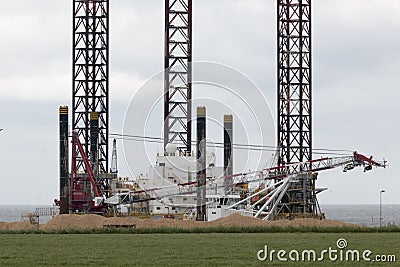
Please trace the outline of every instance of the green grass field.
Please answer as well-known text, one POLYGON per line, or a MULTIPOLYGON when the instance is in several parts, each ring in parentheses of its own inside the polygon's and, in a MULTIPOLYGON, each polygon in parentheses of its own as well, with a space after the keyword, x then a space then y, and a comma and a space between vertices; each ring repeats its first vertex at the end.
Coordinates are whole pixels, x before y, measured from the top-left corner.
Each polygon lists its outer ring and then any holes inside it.
POLYGON ((348 243, 347 249, 356 249, 362 251, 369 248, 373 253, 370 258, 378 254, 386 255, 394 254, 400 258, 400 233, 195 233, 189 234, 183 233, 181 234, 0 234, 0 266, 146 266, 305 266, 400 266, 398 263, 356 262, 351 263, 339 262, 332 263, 326 255, 324 262, 279 262, 275 256, 274 261, 260 262, 257 258, 257 252, 268 245, 269 249, 279 250, 284 249, 288 252, 293 249, 300 251, 311 249, 318 253, 330 247, 337 249, 336 241, 340 238, 345 238, 348 243))

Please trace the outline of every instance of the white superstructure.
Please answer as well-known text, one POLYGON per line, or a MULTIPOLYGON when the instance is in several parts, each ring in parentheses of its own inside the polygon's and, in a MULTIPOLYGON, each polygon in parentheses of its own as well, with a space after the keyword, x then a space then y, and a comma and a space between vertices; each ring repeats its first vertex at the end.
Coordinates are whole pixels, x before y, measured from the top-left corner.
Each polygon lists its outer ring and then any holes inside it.
MULTIPOLYGON (((160 199, 149 201, 149 211, 151 215, 172 215, 186 219, 195 219, 197 197, 196 188, 196 179, 197 165, 196 156, 190 155, 180 155, 175 147, 168 145, 164 155, 160 154, 157 155, 156 164, 149 167, 149 174, 138 177, 137 183, 143 190, 157 188, 156 195, 160 195, 160 199), (178 185, 194 183, 190 186, 185 186, 185 191, 177 192, 178 185)), ((207 187, 206 193, 207 213, 208 220, 213 220, 221 217, 230 215, 232 211, 225 211, 224 207, 240 200, 240 195, 226 195, 227 189, 223 187, 223 179, 216 179, 212 185, 207 187)), ((223 176, 224 168, 215 166, 215 154, 212 153, 206 156, 206 174, 207 180, 223 176)))

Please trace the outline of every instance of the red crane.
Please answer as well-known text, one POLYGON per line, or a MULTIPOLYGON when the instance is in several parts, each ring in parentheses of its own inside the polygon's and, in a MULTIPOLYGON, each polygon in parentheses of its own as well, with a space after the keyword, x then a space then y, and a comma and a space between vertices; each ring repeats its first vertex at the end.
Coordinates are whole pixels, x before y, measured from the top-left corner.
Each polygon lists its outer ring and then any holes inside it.
POLYGON ((74 212, 74 211, 85 212, 100 212, 104 210, 105 206, 103 203, 104 197, 101 187, 93 173, 93 169, 85 153, 82 145, 76 132, 74 130, 72 133, 72 162, 70 178, 70 210, 74 212), (78 173, 77 169, 76 158, 77 150, 82 157, 81 160, 83 161, 86 173, 78 173), (92 190, 93 191, 94 199, 92 196, 92 190), (98 200, 93 202, 93 199, 98 200))

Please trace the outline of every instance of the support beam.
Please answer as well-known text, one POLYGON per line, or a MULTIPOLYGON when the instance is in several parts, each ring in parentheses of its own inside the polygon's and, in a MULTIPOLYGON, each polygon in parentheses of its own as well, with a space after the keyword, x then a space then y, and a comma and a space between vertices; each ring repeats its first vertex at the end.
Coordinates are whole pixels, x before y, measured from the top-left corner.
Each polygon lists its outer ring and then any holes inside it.
POLYGON ((191 124, 192 108, 191 102, 192 98, 192 68, 191 64, 192 60, 192 0, 165 0, 165 53, 164 93, 164 150, 168 143, 174 143, 178 145, 178 149, 181 154, 189 155, 191 152, 191 136, 192 128, 191 124))

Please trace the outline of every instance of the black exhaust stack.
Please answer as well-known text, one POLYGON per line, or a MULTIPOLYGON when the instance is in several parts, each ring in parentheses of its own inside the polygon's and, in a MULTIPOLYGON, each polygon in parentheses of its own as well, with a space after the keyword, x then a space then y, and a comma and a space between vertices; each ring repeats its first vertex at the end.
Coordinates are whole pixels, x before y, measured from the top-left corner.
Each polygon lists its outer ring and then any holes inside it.
POLYGON ((59 194, 60 192, 60 214, 69 214, 69 175, 68 166, 69 152, 68 148, 69 144, 68 139, 68 106, 61 106, 59 109, 59 131, 60 137, 59 135, 60 144, 59 149, 60 149, 59 153, 60 183, 59 194))
POLYGON ((207 221, 206 214, 206 107, 198 107, 197 110, 197 210, 196 221, 207 221))
POLYGON ((97 112, 91 112, 90 115, 90 158, 91 164, 96 181, 99 177, 98 162, 98 147, 99 127, 99 116, 97 112))
POLYGON ((229 191, 233 184, 232 176, 233 174, 233 120, 233 116, 231 115, 224 115, 224 176, 231 176, 224 179, 224 187, 226 191, 229 191))

